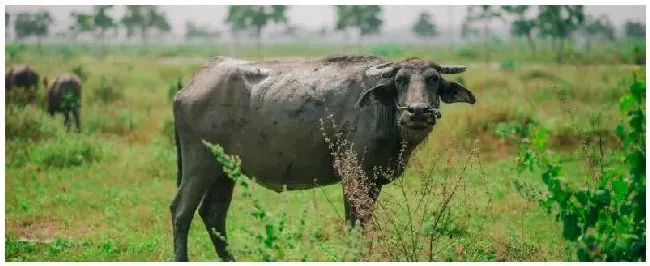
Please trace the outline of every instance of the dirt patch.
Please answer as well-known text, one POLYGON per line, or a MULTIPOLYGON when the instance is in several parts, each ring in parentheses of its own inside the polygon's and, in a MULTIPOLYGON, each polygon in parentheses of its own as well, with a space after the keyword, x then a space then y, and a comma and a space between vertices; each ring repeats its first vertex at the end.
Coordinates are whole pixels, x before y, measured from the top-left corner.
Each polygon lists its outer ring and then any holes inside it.
POLYGON ((47 242, 52 241, 59 236, 61 236, 63 226, 57 222, 47 219, 46 220, 34 221, 29 220, 19 221, 6 221, 6 232, 22 241, 47 242))

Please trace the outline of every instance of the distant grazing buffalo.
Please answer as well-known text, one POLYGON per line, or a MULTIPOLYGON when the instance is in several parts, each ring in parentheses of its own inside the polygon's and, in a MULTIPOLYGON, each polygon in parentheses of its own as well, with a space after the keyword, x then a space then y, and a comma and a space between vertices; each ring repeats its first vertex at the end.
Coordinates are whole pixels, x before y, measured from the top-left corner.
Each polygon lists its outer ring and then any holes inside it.
MULTIPOLYGON (((199 213, 207 228, 217 253, 222 260, 231 261, 235 259, 227 247, 226 236, 226 216, 233 195, 234 181, 227 177, 211 152, 202 144, 202 140, 222 145, 227 153, 238 155, 242 161, 242 171, 264 187, 277 191, 308 189, 340 182, 342 178, 333 166, 333 156, 323 135, 321 119, 332 119, 337 126, 334 131, 354 145, 350 148, 361 157, 361 167, 370 176, 377 167, 392 170, 392 176, 363 181, 371 185, 361 188, 373 206, 383 186, 402 174, 402 167, 398 167, 399 155, 405 144, 402 157, 406 161, 415 147, 425 139, 441 116, 441 101, 448 104, 459 102, 475 104, 475 96, 460 84, 446 80, 442 74, 457 74, 465 71, 465 66, 445 66, 426 59, 411 58, 395 62, 376 56, 336 56, 308 61, 247 61, 224 57, 214 58, 197 73, 186 87, 176 94, 173 105, 178 161, 178 191, 170 206, 173 226, 174 261, 188 261, 187 240, 192 218, 200 203, 199 213)), ((353 199, 344 189, 346 220, 353 225, 357 219, 365 226, 373 213, 364 213, 350 204, 353 199)))
POLYGON ((5 76, 5 91, 8 92, 12 90, 12 88, 22 87, 28 89, 38 89, 39 75, 33 68, 23 64, 18 64, 9 69, 5 76))
POLYGON ((48 104, 47 108, 49 115, 54 116, 58 111, 64 115, 64 125, 68 131, 70 127, 70 114, 72 114, 76 128, 76 132, 80 132, 80 123, 79 118, 80 112, 81 94, 83 83, 80 77, 73 73, 64 73, 51 80, 44 78, 43 81, 44 85, 47 90, 48 104))

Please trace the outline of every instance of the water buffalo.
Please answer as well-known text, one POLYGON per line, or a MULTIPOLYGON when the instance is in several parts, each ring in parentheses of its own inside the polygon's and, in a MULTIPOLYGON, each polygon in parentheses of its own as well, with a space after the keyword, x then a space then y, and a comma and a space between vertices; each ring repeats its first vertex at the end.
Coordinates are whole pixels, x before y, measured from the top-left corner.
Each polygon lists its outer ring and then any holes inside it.
POLYGON ((58 111, 64 115, 64 125, 68 131, 70 127, 70 113, 72 114, 76 128, 76 132, 80 132, 80 123, 79 118, 81 98, 81 92, 83 85, 83 83, 80 77, 73 73, 64 73, 50 81, 46 78, 43 79, 44 86, 47 90, 48 104, 47 108, 49 115, 54 116, 58 111))
MULTIPOLYGON (((374 180, 366 191, 374 204, 382 186, 402 174, 397 162, 400 151, 407 160, 414 147, 423 141, 441 115, 440 102, 448 103, 463 102, 475 104, 475 96, 462 85, 444 79, 441 74, 456 74, 465 71, 465 66, 444 66, 429 60, 414 58, 393 62, 380 57, 360 55, 356 56, 333 56, 316 60, 294 61, 247 61, 224 57, 214 58, 195 74, 188 85, 176 94, 173 105, 178 163, 178 191, 170 206, 173 227, 174 261, 187 261, 187 237, 192 218, 200 203, 199 213, 208 231, 218 256, 226 262, 235 259, 227 247, 225 225, 227 212, 233 195, 234 181, 226 176, 213 154, 202 144, 202 140, 222 145, 227 153, 239 155, 242 160, 242 172, 254 177, 259 184, 274 191, 308 189, 340 182, 341 178, 333 167, 333 157, 323 136, 321 118, 330 117, 338 125, 337 132, 352 144, 356 154, 363 154, 362 168, 369 173, 377 166, 393 169, 393 177, 374 180)), ((344 190, 346 219, 353 224, 358 219, 363 225, 371 215, 362 215, 350 207, 350 199, 344 190)))
POLYGON ((5 76, 5 91, 7 92, 16 87, 22 87, 28 89, 38 89, 39 75, 34 69, 29 66, 22 64, 17 65, 9 69, 5 76))

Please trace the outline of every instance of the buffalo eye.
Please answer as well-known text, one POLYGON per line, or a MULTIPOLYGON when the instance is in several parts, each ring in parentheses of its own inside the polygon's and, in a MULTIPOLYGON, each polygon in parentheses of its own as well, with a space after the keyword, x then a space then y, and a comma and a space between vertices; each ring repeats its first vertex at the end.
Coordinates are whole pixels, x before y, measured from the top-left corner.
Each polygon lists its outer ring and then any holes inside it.
POLYGON ((431 83, 434 82, 435 82, 439 80, 439 76, 436 74, 432 74, 427 76, 426 80, 431 83))
POLYGON ((400 75, 396 77, 396 80, 397 84, 402 85, 404 85, 408 83, 408 76, 404 75, 400 75))

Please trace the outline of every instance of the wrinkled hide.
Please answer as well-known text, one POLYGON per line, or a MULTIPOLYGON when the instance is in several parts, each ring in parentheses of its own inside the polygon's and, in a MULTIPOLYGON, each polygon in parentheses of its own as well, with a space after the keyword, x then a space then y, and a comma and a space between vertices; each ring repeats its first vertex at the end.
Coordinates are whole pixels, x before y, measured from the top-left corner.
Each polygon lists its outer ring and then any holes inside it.
POLYGON ((225 224, 226 216, 232 197, 234 182, 225 175, 215 158, 202 143, 203 139, 223 146, 227 154, 237 155, 242 159, 242 171, 264 187, 277 191, 307 189, 340 182, 341 178, 333 167, 333 157, 323 134, 323 128, 330 139, 337 135, 349 142, 366 175, 352 180, 372 178, 377 167, 393 174, 376 180, 362 180, 366 186, 358 190, 365 199, 361 206, 344 183, 344 199, 346 220, 354 225, 356 220, 366 225, 372 213, 372 205, 379 195, 381 187, 402 174, 398 162, 402 143, 407 144, 402 158, 406 162, 414 148, 424 140, 440 116, 440 100, 445 103, 464 102, 473 104, 475 99, 471 92, 459 84, 444 80, 440 74, 456 74, 465 70, 464 66, 442 66, 426 60, 412 59, 396 62, 373 56, 337 56, 311 61, 271 61, 255 62, 223 57, 214 58, 192 77, 191 82, 175 96, 173 105, 178 159, 178 191, 170 207, 172 215, 175 261, 187 261, 187 237, 192 218, 200 203, 199 213, 209 233, 216 251, 222 260, 235 260, 227 248, 225 224))

